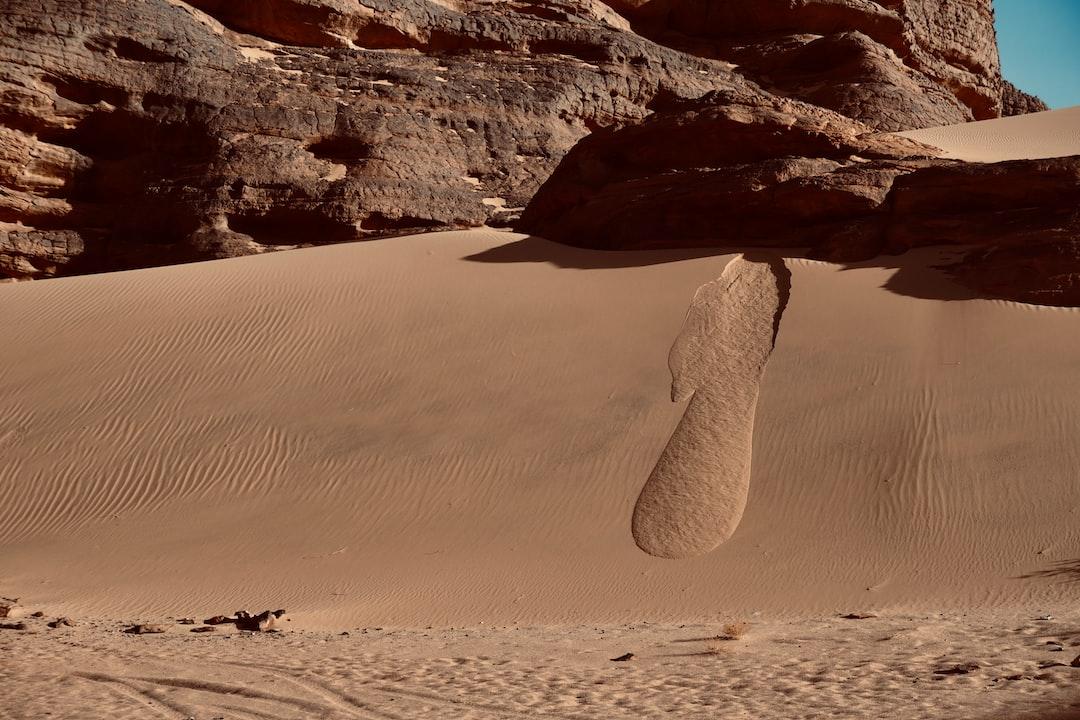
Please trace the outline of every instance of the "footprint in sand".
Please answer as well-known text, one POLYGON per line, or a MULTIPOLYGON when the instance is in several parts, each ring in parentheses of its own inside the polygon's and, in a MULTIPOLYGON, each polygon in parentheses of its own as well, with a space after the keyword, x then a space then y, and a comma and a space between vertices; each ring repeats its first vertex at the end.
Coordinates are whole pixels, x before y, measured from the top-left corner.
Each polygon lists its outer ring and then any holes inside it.
POLYGON ((759 386, 789 294, 790 273, 779 258, 739 255, 726 266, 720 278, 700 287, 695 293, 683 327, 669 354, 673 401, 690 401, 682 418, 640 494, 633 514, 632 531, 638 547, 653 556, 676 559, 694 557, 710 551, 733 535, 744 511, 749 487, 753 426, 759 386))

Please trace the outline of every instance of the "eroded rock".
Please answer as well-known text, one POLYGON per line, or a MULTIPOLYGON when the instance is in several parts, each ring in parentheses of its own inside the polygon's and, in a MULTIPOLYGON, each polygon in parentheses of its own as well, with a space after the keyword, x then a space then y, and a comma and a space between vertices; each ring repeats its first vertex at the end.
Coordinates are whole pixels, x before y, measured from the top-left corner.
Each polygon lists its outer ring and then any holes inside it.
POLYGON ((525 204, 570 147, 590 130, 642 118, 657 96, 692 98, 714 89, 752 86, 722 63, 678 52, 619 28, 626 23, 601 3, 551 1, 534 3, 348 3, 333 1, 99 3, 49 0, 7 3, 0 13, 0 40, 0 97, 0 274, 26 278, 250 254, 281 248, 411 232, 481 225, 525 204))
POLYGON ((745 74, 768 89, 834 109, 880 129, 893 130, 941 125, 1000 116, 1003 91, 990 0, 755 0, 607 0, 610 4, 631 18, 639 32, 666 44, 735 63, 745 74))
POLYGON ((284 616, 286 610, 281 609, 273 611, 268 610, 253 616, 245 611, 237 611, 235 615, 235 624, 238 629, 253 632, 266 632, 276 630, 277 620, 284 616))
POLYGON ((123 633, 143 635, 144 634, 160 634, 166 632, 166 630, 162 625, 148 624, 135 624, 124 629, 123 633))
POLYGON ((1002 92, 1002 116, 1014 116, 1046 111, 1051 108, 1041 99, 1031 94, 1024 92, 1008 81, 1003 81, 1002 92))
POLYGON ((857 121, 799 101, 775 99, 765 104, 730 93, 712 93, 698 100, 672 104, 639 123, 588 137, 572 150, 523 213, 519 228, 563 243, 601 249, 696 247, 809 247, 812 257, 850 263, 930 245, 969 245, 978 248, 949 270, 963 283, 984 296, 1057 305, 1080 305, 1080 230, 1075 215, 1080 198, 1080 156, 992 163, 970 163, 933 157, 937 150, 887 134, 877 134, 857 121))
MULTIPOLYGON (((987 0, 765 0, 753 3, 705 0, 258 0, 147 0, 136 3, 104 3, 92 0, 15 0, 0 12, 0 277, 32 278, 251 254, 285 248, 421 231, 509 223, 581 138, 638 123, 651 113, 706 97, 731 98, 737 112, 781 113, 798 98, 863 122, 858 131, 920 127, 996 115, 1002 94, 987 0)), ((728 184, 749 198, 763 176, 799 178, 784 201, 805 207, 797 184, 828 204, 869 203, 897 170, 886 166, 823 169, 838 158, 805 135, 748 160, 728 184)), ((1009 112, 1026 107, 1020 96, 1007 90, 1009 112)), ((757 219, 746 223, 751 231, 769 232, 757 219)))
POLYGON ((18 605, 18 598, 12 598, 0 597, 0 618, 6 618, 12 615, 14 610, 18 605))
POLYGON ((883 240, 878 219, 896 177, 928 164, 935 150, 896 136, 878 134, 857 121, 803 102, 775 99, 767 103, 733 94, 715 93, 658 113, 636 125, 592 136, 575 147, 525 210, 519 228, 567 244, 608 249, 718 246, 818 246, 841 233, 858 231, 870 257, 880 250, 883 240))

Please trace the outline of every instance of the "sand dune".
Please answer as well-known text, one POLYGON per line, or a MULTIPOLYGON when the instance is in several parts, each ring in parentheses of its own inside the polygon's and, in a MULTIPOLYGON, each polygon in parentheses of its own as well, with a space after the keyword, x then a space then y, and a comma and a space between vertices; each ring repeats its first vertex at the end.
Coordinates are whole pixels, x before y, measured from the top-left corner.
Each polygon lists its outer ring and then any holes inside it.
POLYGON ((974 162, 997 162, 1014 160, 1062 157, 1080 154, 1080 106, 1005 118, 895 133, 944 150, 943 157, 974 162))
POLYGON ((671 402, 667 356, 697 288, 721 275, 730 257, 588 252, 503 233, 480 231, 429 235, 192 265, 0 287, 0 367, 0 594, 20 595, 51 613, 101 616, 194 614, 286 606, 298 627, 705 620, 758 611, 780 617, 859 608, 916 609, 1019 607, 1053 611, 1073 603, 1067 564, 1080 556, 1074 429, 1080 420, 1080 314, 996 302, 949 300, 955 290, 927 266, 940 261, 932 252, 898 259, 901 272, 791 260, 791 297, 759 392, 747 506, 734 536, 710 554, 679 562, 651 557, 637 548, 630 530, 634 503, 687 406, 671 402))

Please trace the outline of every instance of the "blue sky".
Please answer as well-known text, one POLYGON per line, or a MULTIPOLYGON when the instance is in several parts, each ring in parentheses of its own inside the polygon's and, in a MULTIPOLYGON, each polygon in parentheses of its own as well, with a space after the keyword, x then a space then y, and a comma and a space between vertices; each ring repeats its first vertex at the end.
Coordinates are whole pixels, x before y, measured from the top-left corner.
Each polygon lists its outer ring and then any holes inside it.
POLYGON ((1021 89, 1039 96, 1053 108, 1080 105, 1080 0, 994 0, 997 30, 1003 75, 1021 89))

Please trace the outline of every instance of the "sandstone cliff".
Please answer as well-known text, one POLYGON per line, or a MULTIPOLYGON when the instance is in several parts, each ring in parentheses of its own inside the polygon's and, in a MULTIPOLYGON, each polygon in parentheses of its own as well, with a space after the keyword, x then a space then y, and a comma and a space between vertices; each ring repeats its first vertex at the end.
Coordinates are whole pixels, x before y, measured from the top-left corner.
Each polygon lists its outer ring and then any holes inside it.
POLYGON ((135 266, 259 252, 263 249, 490 222, 525 204, 571 146, 593 129, 643 118, 656 97, 695 97, 717 88, 750 87, 723 63, 679 53, 620 29, 625 23, 606 6, 577 2, 469 4, 469 8, 434 2, 208 2, 46 0, 7 4, 0 18, 0 95, 0 273, 17 278, 135 266))
POLYGON ((658 241, 674 245, 715 241, 718 226, 731 241, 815 244, 834 256, 862 256, 893 246, 879 228, 895 178, 941 163, 913 143, 874 136, 875 131, 917 128, 1038 109, 1037 102, 1001 82, 988 0, 515 0, 146 0, 126 3, 97 0, 12 0, 0 14, 0 276, 28 278, 233 256, 295 246, 444 228, 510 223, 529 204, 522 226, 582 244, 635 247, 658 241))

